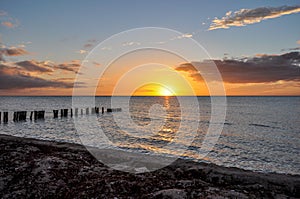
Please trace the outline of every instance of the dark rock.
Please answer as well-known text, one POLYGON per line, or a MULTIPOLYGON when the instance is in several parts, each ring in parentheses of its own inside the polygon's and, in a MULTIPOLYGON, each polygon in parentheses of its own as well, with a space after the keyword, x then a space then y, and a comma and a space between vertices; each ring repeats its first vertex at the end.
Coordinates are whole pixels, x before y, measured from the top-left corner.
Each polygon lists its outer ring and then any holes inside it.
MULTIPOLYGON (((99 162, 81 145, 66 143, 61 143, 31 139, 20 138, 4 135, 0 135, 0 198, 290 198, 300 198, 300 179, 299 175, 269 174, 258 173, 235 168, 227 168, 211 164, 193 162, 179 159, 172 164, 164 168, 151 172, 136 174, 127 173, 115 170, 99 162)), ((119 157, 112 157, 113 160, 119 157)), ((146 169, 141 166, 139 169, 146 169)))
POLYGON ((153 199, 154 198, 165 199, 182 199, 187 198, 187 195, 185 191, 180 189, 168 189, 164 190, 158 191, 152 194, 153 199))

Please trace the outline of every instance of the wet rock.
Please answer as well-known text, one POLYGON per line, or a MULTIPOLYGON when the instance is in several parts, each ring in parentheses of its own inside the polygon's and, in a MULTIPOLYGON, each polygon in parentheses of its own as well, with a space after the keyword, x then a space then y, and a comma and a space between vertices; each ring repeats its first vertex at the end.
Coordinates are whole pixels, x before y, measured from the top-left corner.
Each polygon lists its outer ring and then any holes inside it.
POLYGON ((168 189, 164 190, 158 191, 152 194, 153 198, 167 199, 171 198, 172 199, 183 199, 187 198, 187 195, 185 191, 180 189, 168 189))

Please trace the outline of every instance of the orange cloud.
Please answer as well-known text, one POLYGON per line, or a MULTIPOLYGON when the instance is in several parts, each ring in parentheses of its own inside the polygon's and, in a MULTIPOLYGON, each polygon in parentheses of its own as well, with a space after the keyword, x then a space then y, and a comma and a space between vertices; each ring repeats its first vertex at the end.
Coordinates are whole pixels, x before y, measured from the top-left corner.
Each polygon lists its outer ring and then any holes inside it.
POLYGON ((244 26, 250 24, 258 23, 264 20, 269 19, 280 17, 280 16, 292 14, 300 12, 300 6, 283 6, 279 7, 263 7, 252 9, 242 9, 233 13, 233 12, 230 11, 225 14, 225 16, 220 19, 216 18, 211 22, 214 22, 210 25, 209 30, 222 29, 226 29, 232 26, 244 26))
POLYGON ((73 60, 70 62, 65 62, 54 66, 54 68, 63 70, 72 72, 77 73, 77 72, 79 69, 81 65, 80 60, 73 60))
POLYGON ((4 11, 0 11, 0 21, 2 26, 9 28, 13 28, 18 26, 19 25, 19 21, 16 19, 10 16, 9 15, 8 13, 4 11))
POLYGON ((4 56, 20 56, 30 54, 30 53, 22 48, 10 47, 8 48, 1 48, 0 51, 0 61, 5 61, 4 56))
POLYGON ((12 22, 6 21, 5 21, 1 23, 2 25, 9 28, 13 28, 15 26, 12 22))

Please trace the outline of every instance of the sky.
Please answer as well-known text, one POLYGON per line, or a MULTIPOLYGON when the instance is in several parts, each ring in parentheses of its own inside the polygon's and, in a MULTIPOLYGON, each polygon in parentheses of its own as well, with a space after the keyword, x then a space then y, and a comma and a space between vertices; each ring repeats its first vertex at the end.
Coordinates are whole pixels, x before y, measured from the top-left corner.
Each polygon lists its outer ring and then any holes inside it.
POLYGON ((72 95, 74 87, 79 90, 83 96, 89 94, 89 90, 94 90, 96 95, 109 95, 113 93, 117 95, 175 95, 211 95, 209 85, 219 80, 205 81, 203 69, 208 65, 206 59, 210 59, 218 69, 227 95, 300 95, 300 5, 299 1, 217 1, 213 0, 205 1, 192 0, 188 1, 171 0, 161 1, 156 0, 150 1, 117 0, 105 1, 31 1, 1 0, 0 8, 0 95, 72 95), (117 56, 121 49, 134 46, 142 48, 147 39, 153 36, 145 34, 144 38, 138 38, 119 40, 114 47, 108 46, 97 47, 102 42, 114 35, 127 30, 144 27, 157 27, 170 29, 180 32, 179 36, 167 38, 158 41, 163 49, 165 44, 171 46, 177 44, 191 55, 198 52, 186 45, 190 39, 200 44, 208 54, 192 60, 185 60, 169 54, 150 51, 136 52, 111 64, 104 74, 100 77, 96 71, 92 76, 98 81, 96 86, 90 83, 91 78, 85 75, 87 70, 103 70, 105 61, 97 58, 112 53, 117 56), (133 71, 128 77, 121 81, 121 77, 134 69, 138 65, 144 65, 144 69, 133 71), (88 61, 94 65, 96 69, 83 62, 92 53, 97 59, 88 61), (74 85, 75 77, 80 79, 79 83, 74 85), (120 83, 119 87, 115 86, 120 83))

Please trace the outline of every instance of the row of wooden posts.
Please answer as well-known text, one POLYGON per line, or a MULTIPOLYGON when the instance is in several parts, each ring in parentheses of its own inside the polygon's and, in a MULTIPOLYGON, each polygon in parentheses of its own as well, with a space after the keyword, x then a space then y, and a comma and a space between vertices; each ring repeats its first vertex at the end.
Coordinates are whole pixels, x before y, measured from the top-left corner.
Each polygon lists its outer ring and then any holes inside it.
MULTIPOLYGON (((15 111, 13 115, 13 121, 16 122, 22 121, 26 121, 27 115, 27 111, 15 111)), ((42 111, 31 111, 30 114, 30 120, 34 120, 45 119, 45 112, 44 110, 42 111)), ((68 117, 69 110, 70 110, 70 116, 73 117, 73 109, 64 109, 60 109, 60 114, 61 118, 66 117, 68 117)), ((119 112, 123 110, 120 108, 107 108, 106 112, 110 112, 108 113, 115 112, 119 112)), ((99 114, 100 112, 100 108, 98 107, 93 107, 95 108, 91 108, 91 114, 99 114)), ((3 112, 3 122, 6 123, 8 122, 8 112, 3 112)), ((53 110, 53 116, 54 118, 58 118, 59 112, 59 110, 53 110)), ((75 107, 74 111, 74 115, 77 116, 78 116, 79 109, 75 107)), ((89 108, 86 108, 85 111, 88 116, 89 113, 89 108)), ((80 109, 80 114, 83 115, 84 113, 84 109, 80 109)), ((105 111, 104 107, 101 108, 101 113, 103 114, 105 111)), ((1 123, 2 114, 0 111, 0 121, 1 123)))

